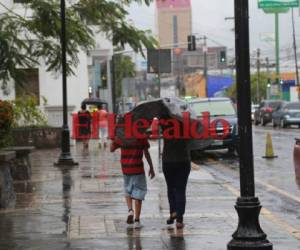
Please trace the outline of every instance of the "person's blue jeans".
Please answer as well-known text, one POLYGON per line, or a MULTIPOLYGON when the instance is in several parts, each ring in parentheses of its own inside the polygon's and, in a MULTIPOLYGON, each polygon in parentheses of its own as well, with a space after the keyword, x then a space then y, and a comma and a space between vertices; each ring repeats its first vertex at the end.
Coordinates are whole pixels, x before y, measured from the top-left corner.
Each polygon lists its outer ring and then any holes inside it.
POLYGON ((170 208, 170 215, 176 211, 177 219, 182 220, 183 216, 185 212, 186 200, 186 187, 188 179, 191 169, 191 162, 177 162, 173 163, 169 162, 163 162, 163 171, 165 178, 167 186, 169 204, 170 208))

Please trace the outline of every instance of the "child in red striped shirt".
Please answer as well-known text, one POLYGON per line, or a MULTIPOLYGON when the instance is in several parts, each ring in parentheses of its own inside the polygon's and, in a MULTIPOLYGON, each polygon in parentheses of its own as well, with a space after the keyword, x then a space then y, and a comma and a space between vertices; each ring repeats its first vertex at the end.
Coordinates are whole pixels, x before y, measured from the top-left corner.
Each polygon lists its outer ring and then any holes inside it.
POLYGON ((142 226, 140 222, 140 217, 142 205, 142 201, 143 201, 147 192, 147 186, 144 168, 143 159, 143 155, 144 155, 150 167, 148 175, 151 179, 154 178, 155 174, 150 154, 148 150, 150 146, 147 139, 137 139, 129 144, 123 145, 121 141, 116 139, 111 143, 110 151, 113 152, 120 147, 121 151, 121 164, 124 180, 124 187, 126 202, 128 207, 128 211, 127 224, 134 224, 134 228, 139 228, 142 226), (135 199, 135 215, 132 206, 132 204, 135 199))

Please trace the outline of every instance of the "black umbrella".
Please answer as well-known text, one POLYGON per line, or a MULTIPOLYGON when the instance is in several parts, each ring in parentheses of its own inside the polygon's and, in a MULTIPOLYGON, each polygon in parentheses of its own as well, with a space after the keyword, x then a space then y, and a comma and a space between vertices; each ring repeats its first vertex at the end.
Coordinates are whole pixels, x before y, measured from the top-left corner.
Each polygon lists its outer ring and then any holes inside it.
MULTIPOLYGON (((183 112, 189 112, 190 116, 191 122, 197 120, 196 115, 189 108, 186 102, 176 97, 170 98, 163 98, 150 101, 141 102, 131 111, 125 115, 132 115, 132 123, 140 119, 144 119, 150 122, 155 118, 160 119, 168 119, 172 118, 182 122, 183 120, 183 112)), ((198 139, 190 138, 189 140, 192 149, 201 149, 209 146, 212 142, 211 138, 198 139)), ((125 134, 125 130, 123 126, 117 126, 116 131, 116 136, 122 140, 124 144, 130 143, 134 139, 126 138, 125 134)), ((201 133, 203 127, 201 121, 198 121, 197 132, 201 133)), ((124 115, 117 120, 117 124, 121 124, 124 123, 124 115)), ((149 128, 145 128, 140 131, 140 133, 145 132, 149 128)))
POLYGON ((91 105, 95 105, 97 106, 105 104, 105 105, 109 104, 104 100, 99 98, 91 97, 89 98, 87 98, 82 101, 82 104, 91 105))

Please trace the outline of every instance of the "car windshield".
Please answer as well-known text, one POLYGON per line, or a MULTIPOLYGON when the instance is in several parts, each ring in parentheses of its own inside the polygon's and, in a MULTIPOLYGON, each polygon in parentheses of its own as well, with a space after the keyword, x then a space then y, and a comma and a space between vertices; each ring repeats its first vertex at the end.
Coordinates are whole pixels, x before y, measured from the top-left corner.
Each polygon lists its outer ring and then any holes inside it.
POLYGON ((300 102, 298 103, 290 103, 285 106, 286 109, 293 110, 300 110, 300 102))
POLYGON ((201 115, 202 112, 210 112, 210 115, 213 116, 231 116, 236 114, 235 110, 231 102, 229 101, 202 101, 198 102, 194 102, 190 104, 190 105, 192 109, 197 115, 201 115))

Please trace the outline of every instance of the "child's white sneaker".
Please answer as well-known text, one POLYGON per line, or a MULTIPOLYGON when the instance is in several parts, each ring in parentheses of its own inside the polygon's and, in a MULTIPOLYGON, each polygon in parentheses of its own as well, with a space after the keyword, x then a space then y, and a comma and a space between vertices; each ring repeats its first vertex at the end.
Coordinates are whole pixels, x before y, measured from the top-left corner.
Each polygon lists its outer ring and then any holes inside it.
POLYGON ((143 227, 143 226, 140 221, 141 220, 135 220, 134 223, 134 227, 135 229, 139 229, 143 227))

